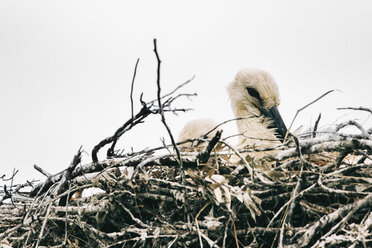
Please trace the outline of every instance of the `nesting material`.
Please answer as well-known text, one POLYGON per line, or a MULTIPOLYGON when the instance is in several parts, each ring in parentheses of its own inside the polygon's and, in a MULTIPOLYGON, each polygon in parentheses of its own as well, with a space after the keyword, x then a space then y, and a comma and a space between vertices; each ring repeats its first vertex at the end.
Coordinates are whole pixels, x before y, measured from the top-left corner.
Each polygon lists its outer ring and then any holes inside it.
MULTIPOLYGON (((372 145, 371 129, 366 129, 354 121, 338 124, 330 136, 316 137, 316 129, 306 138, 289 136, 284 144, 279 143, 255 146, 251 141, 248 147, 234 146, 222 139, 220 130, 200 141, 206 142, 201 149, 181 152, 165 119, 165 112, 180 112, 188 110, 170 106, 177 98, 191 94, 172 95, 180 88, 162 96, 160 85, 160 61, 154 39, 154 49, 158 62, 157 79, 158 99, 146 103, 141 99, 142 107, 137 114, 131 113, 131 118, 126 122, 111 136, 102 140, 92 150, 92 163, 81 165, 82 149, 78 150, 69 167, 53 176, 43 169, 35 166, 47 179, 43 182, 30 181, 20 185, 14 185, 10 179, 0 192, 0 247, 223 247, 372 247, 371 229, 372 225, 372 171, 371 167, 372 145), (153 114, 160 114, 172 145, 128 153, 115 149, 118 139, 153 114), (359 135, 341 134, 340 129, 351 124, 360 130, 359 135), (105 160, 98 160, 98 150, 111 143, 105 160), (95 194, 83 194, 72 199, 74 192, 89 191, 95 194), (222 143, 221 149, 215 149, 222 143)), ((253 91, 252 95, 264 99, 253 91)))
MULTIPOLYGON (((25 197, 20 191, 14 192, 8 200, 1 198, 0 215, 0 239, 3 244, 8 244, 12 247, 59 246, 66 245, 70 247, 242 247, 263 247, 297 245, 301 247, 362 247, 371 245, 372 172, 371 167, 372 141, 366 138, 336 134, 331 137, 300 140, 298 145, 279 147, 274 158, 275 166, 271 171, 255 169, 254 165, 236 161, 236 153, 228 148, 217 153, 211 152, 207 163, 199 164, 198 153, 182 153, 186 182, 182 182, 179 163, 171 154, 156 156, 147 151, 119 158, 114 158, 90 164, 76 166, 64 192, 57 193, 64 178, 57 180, 43 193, 33 198, 25 197), (64 199, 76 191, 93 187, 101 189, 97 194, 71 200, 64 199), (253 175, 249 174, 248 166, 253 167, 253 175), (139 164, 142 169, 136 173, 139 164)), ((256 150, 240 151, 245 154, 256 150)))

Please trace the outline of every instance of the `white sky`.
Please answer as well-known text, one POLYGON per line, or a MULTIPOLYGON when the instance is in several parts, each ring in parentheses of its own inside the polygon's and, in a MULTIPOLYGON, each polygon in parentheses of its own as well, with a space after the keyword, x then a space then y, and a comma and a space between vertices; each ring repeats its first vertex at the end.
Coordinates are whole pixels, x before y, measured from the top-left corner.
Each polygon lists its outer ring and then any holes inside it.
MULTIPOLYGON (((111 135, 125 121, 130 118, 129 92, 133 69, 137 58, 141 58, 135 88, 136 110, 140 109, 137 100, 143 91, 145 100, 153 100, 156 95, 156 61, 153 51, 153 38, 158 38, 158 48, 162 61, 162 80, 163 92, 167 92, 194 75, 195 79, 183 92, 197 92, 199 96, 192 101, 181 101, 175 106, 192 107, 195 111, 177 116, 167 116, 168 122, 176 137, 185 122, 194 118, 209 117, 222 121, 232 117, 225 88, 239 69, 249 66, 261 68, 271 73, 279 84, 282 102, 280 111, 288 127, 297 109, 331 89, 338 89, 343 92, 333 93, 300 114, 295 123, 296 127, 302 125, 306 128, 314 122, 319 112, 323 115, 320 125, 324 126, 331 123, 341 116, 350 119, 356 118, 364 125, 369 118, 367 114, 357 114, 352 111, 338 111, 335 107, 360 106, 371 107, 372 55, 372 0, 294 1, 171 1, 7 1, 1 0, 0 6, 0 174, 10 175, 13 168, 20 169, 17 182, 23 182, 27 179, 44 179, 42 175, 33 169, 33 164, 37 164, 53 174, 67 167, 80 145, 89 153, 83 161, 90 162, 90 150, 102 139, 111 135)), ((119 147, 138 150, 148 146, 161 146, 160 137, 168 137, 158 117, 150 117, 146 123, 124 136, 119 147)), ((233 133, 232 127, 226 129, 225 135, 233 133)), ((105 153, 100 153, 101 159, 105 153)))

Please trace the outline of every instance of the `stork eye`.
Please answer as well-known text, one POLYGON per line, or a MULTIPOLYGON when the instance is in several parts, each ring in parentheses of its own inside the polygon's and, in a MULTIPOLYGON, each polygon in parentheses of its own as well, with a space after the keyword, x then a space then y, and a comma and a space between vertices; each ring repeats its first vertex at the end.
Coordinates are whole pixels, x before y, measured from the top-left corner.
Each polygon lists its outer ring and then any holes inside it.
POLYGON ((259 93, 258 92, 258 91, 252 88, 247 88, 248 93, 253 97, 257 98, 261 103, 262 100, 259 93))

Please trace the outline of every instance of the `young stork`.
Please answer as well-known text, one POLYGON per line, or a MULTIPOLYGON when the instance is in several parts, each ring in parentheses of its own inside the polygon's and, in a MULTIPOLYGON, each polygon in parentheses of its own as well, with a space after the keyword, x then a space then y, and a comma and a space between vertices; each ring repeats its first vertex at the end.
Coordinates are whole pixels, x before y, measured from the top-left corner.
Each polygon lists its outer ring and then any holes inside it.
POLYGON ((239 71, 236 75, 234 80, 229 84, 227 89, 231 102, 231 106, 237 121, 238 132, 241 133, 239 147, 271 147, 279 144, 283 141, 287 131, 286 127, 278 110, 278 106, 280 102, 278 87, 275 81, 271 75, 265 71, 254 68, 247 68, 239 71))
MULTIPOLYGON (((246 147, 259 147, 257 148, 271 147, 279 144, 283 141, 287 131, 286 127, 277 108, 280 103, 279 91, 276 82, 270 74, 262 70, 254 68, 247 68, 239 71, 236 75, 234 80, 227 87, 228 94, 231 101, 231 106, 235 116, 238 129, 240 136, 239 148, 246 147)), ((186 124, 179 136, 179 142, 194 138, 200 137, 217 125, 213 119, 197 119, 186 124)), ((214 137, 215 132, 210 134, 208 138, 214 137)))
MULTIPOLYGON (((222 130, 219 128, 217 128, 218 124, 214 119, 210 118, 200 118, 202 119, 197 119, 189 121, 184 127, 181 131, 177 142, 181 142, 192 139, 206 139, 211 140, 216 134, 216 132, 222 130)), ((189 142, 178 145, 181 149, 181 151, 196 151, 201 150, 206 147, 207 143, 200 141, 196 141, 192 143, 189 142)))

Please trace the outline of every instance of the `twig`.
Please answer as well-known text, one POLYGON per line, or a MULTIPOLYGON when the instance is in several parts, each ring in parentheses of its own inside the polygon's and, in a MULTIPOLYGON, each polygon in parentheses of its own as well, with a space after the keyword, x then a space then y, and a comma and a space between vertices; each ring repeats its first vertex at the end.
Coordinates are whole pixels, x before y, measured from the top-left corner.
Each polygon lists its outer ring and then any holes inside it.
MULTIPOLYGON (((81 163, 82 147, 81 145, 76 155, 74 155, 73 159, 69 167, 64 171, 58 184, 55 190, 54 189, 54 194, 58 195, 64 192, 68 189, 69 185, 69 180, 73 179, 72 178, 72 173, 75 168, 81 163)), ((67 203, 69 196, 67 195, 65 196, 60 198, 59 203, 60 206, 65 206, 67 203)))
POLYGON ((128 214, 134 222, 135 222, 139 225, 145 228, 150 228, 150 226, 149 226, 141 221, 141 220, 135 217, 128 208, 126 208, 124 204, 117 200, 115 200, 123 209, 124 211, 128 213, 128 214))
MULTIPOLYGON (((195 79, 195 76, 193 76, 193 77, 189 79, 175 88, 175 89, 161 97, 161 99, 163 99, 173 94, 178 90, 188 84, 195 79)), ((155 99, 149 102, 149 104, 154 104, 152 103, 158 102, 158 99, 159 98, 155 99)), ((185 95, 188 96, 196 96, 197 94, 195 93, 193 94, 185 95)), ((177 97, 176 97, 174 98, 179 98, 177 97)))
POLYGON ((201 164, 207 163, 210 157, 210 155, 213 149, 216 145, 220 139, 221 137, 222 131, 217 131, 215 135, 210 142, 209 142, 207 146, 202 152, 198 154, 197 158, 201 164))
POLYGON ((304 159, 302 153, 300 144, 298 139, 295 135, 291 134, 291 135, 293 138, 295 142, 296 148, 297 153, 299 158, 302 162, 303 164, 306 163, 307 163, 304 159))
POLYGON ((301 111, 305 109, 309 106, 313 104, 330 93, 334 91, 335 90, 329 90, 329 91, 323 94, 319 97, 311 102, 302 107, 303 108, 298 109, 290 125, 284 138, 284 142, 285 142, 287 138, 291 128, 297 116, 301 111))
POLYGON ((171 141, 171 142, 176 152, 177 156, 178 159, 180 163, 181 171, 183 171, 183 166, 181 157, 180 152, 178 148, 174 138, 169 127, 166 122, 164 113, 163 106, 161 103, 161 95, 160 76, 160 68, 161 62, 160 58, 158 54, 157 47, 156 39, 154 39, 154 52, 156 56, 158 64, 157 69, 157 81, 156 79, 157 85, 157 97, 159 109, 159 113, 161 116, 161 120, 165 127, 170 137, 171 141))
POLYGON ((296 195, 291 196, 291 199, 284 204, 275 214, 271 219, 269 223, 266 228, 266 230, 268 230, 270 226, 271 226, 273 222, 287 206, 298 197, 302 196, 305 193, 315 188, 316 184, 314 184, 304 190, 300 192, 296 195))
POLYGON ((317 134, 317 131, 318 127, 321 117, 321 113, 319 113, 319 115, 316 121, 314 126, 313 131, 312 137, 315 138, 317 134))
POLYGON ((47 171, 35 164, 34 163, 34 168, 38 171, 44 175, 48 178, 51 178, 52 176, 53 175, 47 172, 47 171))
POLYGON ((156 56, 158 64, 157 69, 157 81, 156 79, 157 85, 157 97, 159 108, 159 112, 161 116, 161 120, 167 131, 171 140, 171 142, 176 152, 180 167, 182 179, 182 183, 185 184, 185 177, 183 167, 183 165, 180 152, 174 138, 170 129, 166 122, 163 107, 161 103, 161 95, 160 76, 160 68, 161 62, 160 58, 158 54, 157 47, 156 39, 154 39, 154 52, 156 56))
POLYGON ((317 221, 309 227, 299 240, 299 244, 304 247, 309 245, 309 244, 317 233, 318 233, 318 230, 325 226, 333 224, 334 222, 346 213, 348 213, 354 209, 359 209, 364 206, 371 206, 372 204, 372 194, 369 194, 369 195, 360 200, 350 204, 346 205, 338 210, 333 212, 330 214, 324 216, 317 221))
MULTIPOLYGON (((68 213, 68 209, 70 198, 69 199, 70 193, 70 185, 68 185, 68 192, 66 201, 65 214, 65 230, 64 230, 65 232, 64 243, 62 244, 67 245, 67 240, 68 234, 67 230, 68 226, 68 219, 69 215, 68 213)), ((46 218, 47 220, 47 217, 46 218)))
MULTIPOLYGON (((230 220, 229 218, 225 223, 224 234, 222 245, 222 248, 225 248, 226 246, 226 242, 228 230, 228 226, 229 226, 228 224, 230 220)), ((232 218, 231 214, 230 216, 229 214, 230 218, 232 218)))
MULTIPOLYGON (((301 154, 313 154, 325 151, 338 151, 341 149, 365 149, 371 152, 372 150, 372 140, 362 140, 350 138, 346 138, 331 140, 332 139, 326 140, 307 140, 300 142, 301 146, 301 154)), ((295 156, 297 156, 298 152, 297 148, 291 148, 280 152, 276 155, 275 159, 281 160, 295 156)))
POLYGON ((171 248, 175 242, 176 242, 179 237, 180 236, 176 236, 172 241, 173 242, 170 242, 168 246, 167 247, 167 248, 171 248))
POLYGON ((9 181, 13 180, 13 179, 16 175, 18 172, 18 170, 15 171, 13 168, 13 172, 11 177, 9 178, 5 178, 5 175, 4 175, 0 178, 4 181, 9 181))
MULTIPOLYGON (((106 138, 100 142, 93 148, 92 153, 92 161, 94 162, 98 162, 98 158, 97 154, 100 149, 104 146, 115 141, 115 142, 127 131, 134 126, 140 123, 149 115, 154 113, 155 112, 151 110, 151 105, 149 106, 145 104, 147 103, 142 103, 142 107, 140 111, 133 117, 135 118, 131 118, 120 127, 114 134, 115 135, 106 138)), ((113 154, 114 150, 114 149, 113 145, 108 152, 110 154, 108 155, 113 154)))
MULTIPOLYGON (((129 128, 127 129, 129 129, 135 125, 134 123, 135 119, 134 114, 133 93, 134 88, 134 84, 137 72, 137 68, 139 63, 139 57, 136 62, 133 74, 131 85, 130 95, 131 111, 131 124, 129 128)), ((112 144, 110 148, 107 151, 107 157, 110 157, 114 155, 115 147, 117 142, 121 135, 112 140, 112 144)), ((142 99, 142 94, 141 97, 142 99)), ((142 105, 144 105, 143 103, 142 105)))
POLYGON ((360 106, 361 107, 345 107, 337 108, 337 110, 357 110, 366 111, 372 114, 372 109, 360 106))
MULTIPOLYGON (((115 146, 119 138, 125 133, 135 126, 143 122, 145 118, 152 114, 160 114, 160 107, 163 112, 173 112, 171 113, 185 112, 191 109, 177 108, 171 109, 170 104, 176 99, 182 96, 189 96, 192 94, 180 94, 179 96, 172 98, 174 100, 170 101, 168 100, 167 104, 163 104, 163 106, 158 106, 157 108, 154 106, 155 100, 151 101, 147 103, 142 100, 142 93, 140 99, 142 107, 140 111, 133 117, 133 113, 129 120, 125 122, 122 126, 117 129, 115 133, 111 136, 106 138, 98 143, 92 150, 92 161, 97 164, 98 160, 98 156, 97 155, 100 149, 106 145, 112 143, 111 147, 107 151, 107 157, 111 157, 115 155, 115 146)), ((193 78, 178 86, 172 91, 164 96, 159 98, 161 99, 172 94, 185 85, 192 81, 193 78)))
POLYGON ((363 138, 367 139, 371 139, 371 137, 367 131, 357 122, 353 120, 349 120, 349 121, 338 124, 335 128, 335 132, 337 132, 343 128, 347 126, 354 126, 360 130, 363 136, 363 138))
POLYGON ((237 236, 237 232, 235 222, 233 216, 231 219, 233 227, 234 233, 234 238, 236 243, 236 247, 239 248, 239 244, 237 236))
POLYGON ((130 95, 131 109, 132 123, 133 125, 134 117, 134 113, 133 98, 133 94, 134 84, 136 76, 138 64, 140 59, 138 58, 136 62, 134 71, 132 79, 130 95))
MULTIPOLYGON (((167 131, 177 155, 177 159, 180 166, 180 171, 182 184, 186 185, 186 177, 184 172, 184 168, 180 152, 170 129, 166 122, 162 104, 161 103, 161 96, 160 75, 160 71, 161 61, 157 50, 157 46, 156 39, 153 40, 154 44, 154 52, 156 56, 157 60, 157 81, 156 79, 157 87, 157 97, 159 108, 159 112, 161 116, 161 120, 163 124, 167 131)), ((185 204, 185 208, 184 210, 186 215, 188 219, 190 218, 188 212, 189 207, 187 193, 187 189, 184 190, 185 204)))
POLYGON ((200 209, 200 210, 196 216, 195 217, 195 221, 196 225, 199 238, 200 243, 200 247, 202 248, 203 246, 202 237, 201 239, 201 234, 198 221, 198 218, 201 212, 205 210, 204 209, 211 203, 209 201, 207 204, 206 203, 202 209, 200 209))
POLYGON ((241 153, 232 146, 227 143, 228 142, 220 141, 222 143, 226 146, 230 148, 230 149, 234 151, 234 152, 243 162, 249 173, 251 177, 252 183, 254 180, 254 171, 250 164, 248 162, 241 153))
POLYGON ((215 130, 219 128, 221 126, 230 122, 234 121, 243 120, 251 118, 254 118, 251 116, 245 116, 247 117, 242 117, 230 119, 226 121, 220 123, 210 130, 205 134, 203 135, 205 136, 209 135, 211 133, 215 130))
POLYGON ((46 192, 53 184, 61 179, 63 171, 58 173, 54 175, 52 175, 40 167, 35 164, 33 167, 44 175, 48 175, 48 177, 46 181, 35 186, 31 191, 29 195, 31 197, 38 196, 46 192))
POLYGON ((367 195, 371 193, 367 192, 362 192, 348 191, 344 190, 334 189, 328 187, 323 184, 321 179, 322 177, 322 175, 319 175, 318 182, 318 184, 321 188, 327 192, 332 193, 334 193, 342 195, 348 195, 352 194, 363 195, 367 195))
POLYGON ((299 193, 302 187, 302 176, 303 168, 304 164, 302 164, 299 175, 298 176, 298 180, 296 186, 293 191, 291 197, 291 202, 288 206, 287 210, 284 216, 284 220, 281 227, 280 232, 279 242, 278 247, 283 247, 283 243, 285 226, 287 226, 290 222, 293 215, 294 209, 296 205, 297 200, 296 197, 299 193))
POLYGON ((37 242, 35 246, 36 248, 38 247, 41 240, 43 236, 45 228, 48 218, 48 217, 50 213, 51 205, 53 203, 50 203, 47 208, 47 211, 45 215, 45 218, 42 225, 37 242))

